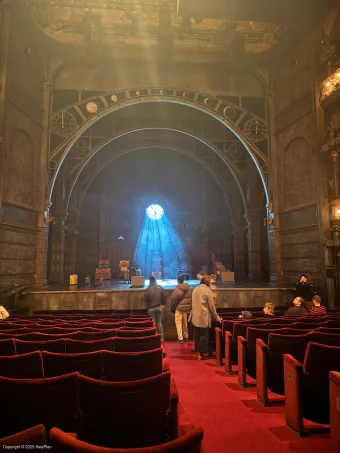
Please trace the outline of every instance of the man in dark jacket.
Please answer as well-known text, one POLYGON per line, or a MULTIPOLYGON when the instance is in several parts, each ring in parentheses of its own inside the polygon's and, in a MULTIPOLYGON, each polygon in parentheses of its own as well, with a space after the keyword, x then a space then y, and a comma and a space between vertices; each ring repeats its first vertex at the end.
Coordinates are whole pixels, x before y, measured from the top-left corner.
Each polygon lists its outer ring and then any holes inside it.
POLYGON ((293 302, 294 306, 289 308, 285 313, 284 316, 304 316, 308 314, 307 310, 304 308, 305 300, 300 297, 296 297, 293 302))
POLYGON ((308 302, 311 302, 312 300, 313 295, 315 294, 313 286, 311 283, 305 275, 301 275, 300 280, 296 287, 296 296, 301 298, 308 302))
POLYGON ((144 294, 144 298, 146 305, 148 309, 148 312, 152 317, 158 333, 161 335, 161 341, 164 342, 164 337, 162 323, 161 321, 162 311, 164 309, 163 300, 164 295, 163 293, 163 289, 159 284, 158 286, 154 276, 150 276, 149 279, 150 283, 144 294))
POLYGON ((188 332, 187 315, 191 312, 192 306, 192 291, 190 287, 187 283, 184 283, 185 279, 185 275, 181 274, 178 278, 178 285, 172 294, 171 299, 172 305, 171 310, 175 315, 175 321, 178 339, 179 343, 183 343, 183 340, 188 340, 188 332))

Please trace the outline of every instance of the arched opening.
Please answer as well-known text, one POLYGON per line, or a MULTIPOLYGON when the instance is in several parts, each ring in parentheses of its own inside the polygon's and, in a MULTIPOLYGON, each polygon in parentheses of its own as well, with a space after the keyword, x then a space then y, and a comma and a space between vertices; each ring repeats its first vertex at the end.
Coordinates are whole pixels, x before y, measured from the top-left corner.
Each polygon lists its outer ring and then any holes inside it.
MULTIPOLYGON (((134 193, 141 192, 144 198, 151 191, 163 192, 164 177, 157 181, 149 174, 132 194, 127 185, 133 185, 145 163, 142 156, 149 153, 155 163, 165 158, 165 162, 180 165, 186 158, 187 168, 196 168, 195 175, 203 171, 202 184, 198 176, 192 178, 190 187, 185 189, 191 196, 187 206, 195 206, 198 199, 204 206, 201 210, 193 208, 194 223, 190 219, 176 218, 176 203, 168 212, 172 229, 175 224, 175 229, 184 245, 183 250, 188 250, 188 245, 181 236, 185 235, 195 237, 189 244, 187 268, 194 276, 203 266, 211 269, 211 254, 228 269, 234 270, 239 280, 250 278, 263 279, 268 260, 267 254, 268 246, 264 244, 260 224, 266 215, 268 192, 257 187, 263 187, 264 174, 262 169, 260 174, 249 152, 241 141, 221 122, 201 111, 176 103, 150 103, 131 105, 126 109, 120 109, 93 122, 64 154, 58 173, 54 175, 58 188, 53 195, 64 193, 64 200, 53 200, 53 207, 62 213, 57 223, 65 225, 51 227, 57 236, 64 235, 64 239, 51 238, 50 281, 59 279, 59 272, 55 272, 62 259, 53 243, 66 241, 68 245, 65 250, 78 250, 71 256, 65 257, 64 275, 75 271, 80 274, 93 273, 96 257, 104 255, 114 261, 115 267, 125 253, 132 262, 142 224, 140 218, 138 234, 133 235, 131 243, 126 239, 123 246, 117 239, 121 236, 128 238, 123 224, 110 240, 100 234, 100 223, 110 208, 101 206, 102 197, 107 198, 108 193, 99 182, 111 167, 109 178, 117 183, 121 175, 112 177, 137 160, 132 173, 121 182, 121 186, 111 188, 109 192, 116 194, 110 201, 116 205, 115 223, 119 224, 120 212, 124 212, 127 206, 135 206, 129 215, 125 217, 125 225, 131 223, 132 215, 136 221, 137 205, 130 202, 136 198, 134 193), (246 192, 254 190, 256 182, 258 198, 247 199, 246 192), (92 225, 84 226, 85 212, 95 212, 89 221, 92 225), (145 180, 154 182, 153 187, 145 187, 145 180), (72 238, 72 230, 77 232, 77 239, 72 238), (250 205, 252 219, 247 217, 250 205), (250 223, 254 231, 250 235, 250 223), (91 257, 85 255, 91 249, 91 257), (253 267, 258 270, 256 278, 253 267)), ((165 198, 171 201, 178 182, 176 171, 165 198)), ((166 275, 173 277, 174 269, 183 266, 183 260, 178 259, 166 275)))

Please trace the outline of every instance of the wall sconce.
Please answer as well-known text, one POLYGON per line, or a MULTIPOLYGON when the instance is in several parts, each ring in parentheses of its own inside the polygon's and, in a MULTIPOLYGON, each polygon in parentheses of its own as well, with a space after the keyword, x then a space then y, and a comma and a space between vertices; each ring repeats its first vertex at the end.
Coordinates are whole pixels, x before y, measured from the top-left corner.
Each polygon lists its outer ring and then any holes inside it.
POLYGON ((340 68, 332 74, 325 80, 322 83, 320 89, 320 104, 323 106, 340 95, 340 68))

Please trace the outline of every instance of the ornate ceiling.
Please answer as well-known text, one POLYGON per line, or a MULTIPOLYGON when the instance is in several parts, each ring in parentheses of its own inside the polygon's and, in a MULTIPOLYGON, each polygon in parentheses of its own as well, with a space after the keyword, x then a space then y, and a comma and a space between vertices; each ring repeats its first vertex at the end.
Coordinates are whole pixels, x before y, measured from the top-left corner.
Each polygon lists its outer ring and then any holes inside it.
POLYGON ((60 43, 80 46, 86 44, 116 45, 131 48, 157 48, 161 39, 170 41, 174 52, 188 51, 205 53, 226 51, 236 42, 238 51, 247 54, 260 54, 273 48, 279 41, 285 30, 284 26, 269 22, 233 21, 210 18, 184 18, 177 15, 177 0, 42 0, 26 0, 33 18, 44 33, 60 43))

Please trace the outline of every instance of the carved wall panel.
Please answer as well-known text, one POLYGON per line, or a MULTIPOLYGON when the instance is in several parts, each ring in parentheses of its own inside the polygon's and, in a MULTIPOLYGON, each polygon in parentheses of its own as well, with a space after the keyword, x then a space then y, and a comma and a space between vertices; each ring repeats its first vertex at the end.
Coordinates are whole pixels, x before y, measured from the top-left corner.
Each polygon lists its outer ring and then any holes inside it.
POLYGON ((35 271, 37 238, 36 233, 32 230, 0 224, 0 286, 11 286, 15 284, 30 286, 33 284, 35 271))
POLYGON ((295 138, 290 142, 283 155, 283 173, 284 209, 289 209, 313 202, 312 171, 312 154, 308 142, 302 138, 295 138))

